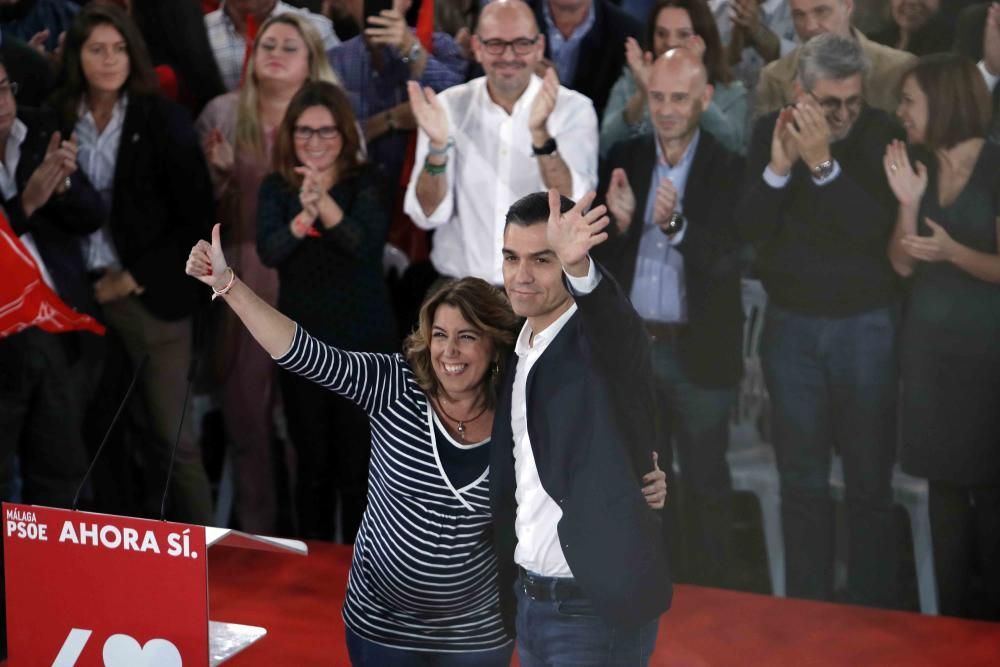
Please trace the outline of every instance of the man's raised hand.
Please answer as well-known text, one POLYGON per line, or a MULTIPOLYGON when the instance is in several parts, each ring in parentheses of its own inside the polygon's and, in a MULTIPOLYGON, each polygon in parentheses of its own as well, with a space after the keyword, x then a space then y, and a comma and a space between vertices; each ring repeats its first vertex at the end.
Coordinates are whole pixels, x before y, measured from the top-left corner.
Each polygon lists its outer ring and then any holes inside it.
POLYGON ((447 145, 449 134, 448 114, 432 89, 428 87, 423 88, 415 81, 410 80, 407 84, 407 88, 411 109, 418 125, 428 136, 431 146, 440 149, 447 145))
POLYGON ((597 196, 593 191, 587 193, 566 213, 560 212, 560 195, 556 189, 548 189, 550 215, 547 226, 547 239, 550 247, 556 255, 565 271, 570 275, 576 277, 585 277, 589 269, 589 254, 591 249, 608 238, 608 233, 603 231, 610 221, 606 214, 607 208, 602 205, 584 213, 597 196))

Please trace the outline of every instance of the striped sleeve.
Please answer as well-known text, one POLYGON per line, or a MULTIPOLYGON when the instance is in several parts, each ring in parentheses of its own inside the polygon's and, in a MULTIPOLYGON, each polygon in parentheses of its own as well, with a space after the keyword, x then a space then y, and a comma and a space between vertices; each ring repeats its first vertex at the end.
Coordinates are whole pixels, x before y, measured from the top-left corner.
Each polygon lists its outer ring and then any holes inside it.
POLYGON ((406 375, 404 371, 405 362, 400 354, 381 354, 344 351, 318 340, 297 325, 291 347, 283 356, 274 359, 279 366, 318 384, 356 403, 370 415, 381 412, 401 398, 405 394, 406 375))

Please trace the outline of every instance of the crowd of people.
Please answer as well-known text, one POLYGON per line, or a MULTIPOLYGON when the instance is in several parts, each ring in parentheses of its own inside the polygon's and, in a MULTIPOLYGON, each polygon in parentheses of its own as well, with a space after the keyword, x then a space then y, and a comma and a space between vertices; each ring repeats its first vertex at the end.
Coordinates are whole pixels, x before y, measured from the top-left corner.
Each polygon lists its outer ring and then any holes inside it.
POLYGON ((107 331, 43 329, 34 313, 0 310, 0 496, 42 505, 69 506, 134 374, 140 387, 82 495, 84 508, 158 518, 166 491, 168 519, 203 524, 215 521, 207 450, 225 447, 236 480, 233 523, 246 531, 356 543, 344 614, 355 664, 401 664, 411 652, 477 656, 459 664, 506 665, 516 633, 521 664, 547 664, 569 650, 593 657, 599 643, 622 661, 651 654, 656 614, 669 606, 669 560, 676 579, 734 587, 729 427, 744 370, 742 280, 761 280, 768 298, 760 352, 781 491, 788 596, 834 600, 834 509, 828 481, 833 453, 843 461, 847 531, 846 601, 890 608, 899 604, 891 480, 894 467, 926 479, 941 613, 1000 618, 1000 2, 888 0, 881 12, 860 0, 386 0, 180 0, 0 1, 0 231, 37 271, 39 288, 107 331), (193 391, 218 414, 219 429, 186 407, 193 391))

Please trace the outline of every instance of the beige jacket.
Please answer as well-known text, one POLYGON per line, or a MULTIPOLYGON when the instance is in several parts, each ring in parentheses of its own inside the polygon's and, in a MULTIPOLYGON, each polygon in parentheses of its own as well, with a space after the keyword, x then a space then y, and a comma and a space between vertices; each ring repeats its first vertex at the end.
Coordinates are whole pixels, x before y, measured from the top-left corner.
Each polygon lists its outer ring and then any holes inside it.
MULTIPOLYGON (((870 61, 870 69, 864 83, 866 101, 871 106, 894 114, 898 103, 900 81, 904 71, 916 61, 915 55, 873 42, 853 27, 852 34, 859 42, 870 61)), ((768 64, 762 71, 756 94, 755 118, 779 109, 795 101, 793 88, 801 47, 768 64)))

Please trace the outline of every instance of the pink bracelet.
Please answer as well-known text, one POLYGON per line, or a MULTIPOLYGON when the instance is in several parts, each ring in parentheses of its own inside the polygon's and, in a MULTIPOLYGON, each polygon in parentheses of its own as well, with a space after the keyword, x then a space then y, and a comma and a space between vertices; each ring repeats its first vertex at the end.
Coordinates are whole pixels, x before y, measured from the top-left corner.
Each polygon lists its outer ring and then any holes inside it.
POLYGON ((227 295, 234 284, 236 277, 234 270, 229 266, 225 269, 230 273, 230 277, 226 285, 221 290, 214 287, 212 287, 213 293, 212 300, 214 301, 217 297, 227 295))

